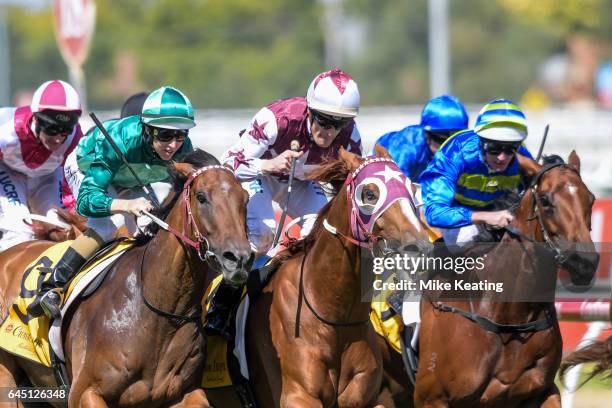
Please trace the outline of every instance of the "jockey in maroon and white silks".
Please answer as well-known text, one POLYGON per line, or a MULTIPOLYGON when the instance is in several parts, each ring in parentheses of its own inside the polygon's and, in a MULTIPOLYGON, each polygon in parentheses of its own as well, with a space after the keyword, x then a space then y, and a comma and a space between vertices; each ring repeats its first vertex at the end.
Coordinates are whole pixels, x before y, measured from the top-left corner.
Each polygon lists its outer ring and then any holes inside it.
POLYGON ((43 84, 35 91, 31 106, 0 109, 0 198, 0 251, 34 238, 31 228, 23 221, 30 221, 30 214, 34 213, 46 216, 53 220, 57 220, 56 207, 62 207, 62 199, 63 165, 67 156, 75 147, 82 134, 78 121, 81 114, 80 100, 74 88, 63 81, 55 80, 43 84))
MULTIPOLYGON (((261 109, 255 116, 239 142, 233 146, 223 155, 222 162, 231 166, 248 191, 250 198, 247 211, 247 222, 252 246, 258 255, 265 254, 271 247, 276 226, 272 201, 284 206, 288 188, 288 177, 292 159, 296 160, 295 174, 287 214, 293 218, 316 213, 327 203, 328 199, 317 182, 308 180, 306 174, 316 168, 324 157, 336 158, 341 147, 361 156, 362 149, 360 135, 354 120, 359 108, 359 92, 356 84, 349 75, 338 69, 319 74, 311 83, 307 97, 296 97, 276 101, 261 109), (299 143, 299 152, 290 151, 293 140, 299 143)), ((309 218, 302 227, 302 235, 307 234, 314 223, 314 218, 309 218)))

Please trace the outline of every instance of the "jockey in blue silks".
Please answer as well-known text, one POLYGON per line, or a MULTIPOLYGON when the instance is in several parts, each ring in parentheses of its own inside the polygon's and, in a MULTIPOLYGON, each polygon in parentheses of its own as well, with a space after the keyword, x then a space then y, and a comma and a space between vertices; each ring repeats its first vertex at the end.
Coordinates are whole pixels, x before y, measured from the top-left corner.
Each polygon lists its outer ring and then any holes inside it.
POLYGON ((531 158, 531 153, 521 144, 527 136, 527 124, 525 116, 519 107, 511 101, 499 98, 485 105, 479 114, 474 129, 456 133, 442 145, 420 178, 422 189, 426 221, 431 225, 440 228, 446 244, 461 247, 473 241, 485 224, 501 229, 512 221, 513 215, 507 210, 493 211, 494 202, 512 192, 518 192, 521 182, 517 152, 531 158))
POLYGON ((405 175, 412 181, 418 181, 421 174, 425 169, 442 143, 451 135, 468 127, 468 115, 463 105, 458 98, 448 95, 443 95, 432 99, 426 104, 422 111, 420 124, 408 126, 401 130, 387 133, 381 136, 375 143, 386 149, 405 175))

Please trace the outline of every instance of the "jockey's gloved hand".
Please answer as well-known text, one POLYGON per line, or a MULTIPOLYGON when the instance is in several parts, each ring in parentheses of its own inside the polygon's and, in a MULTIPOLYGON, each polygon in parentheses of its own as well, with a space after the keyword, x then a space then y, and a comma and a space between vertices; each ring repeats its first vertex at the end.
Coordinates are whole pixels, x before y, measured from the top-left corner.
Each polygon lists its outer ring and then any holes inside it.
POLYGON ((274 158, 267 160, 261 160, 261 170, 264 174, 271 173, 287 173, 290 171, 292 160, 297 159, 302 156, 303 152, 296 152, 291 150, 287 150, 282 153, 274 158))
POLYGON ((125 212, 130 213, 136 216, 141 216, 143 211, 151 211, 153 207, 152 203, 145 198, 141 197, 134 199, 128 200, 116 199, 112 201, 111 208, 111 212, 114 213, 121 212, 125 212))
POLYGON ((473 213, 472 218, 472 222, 482 222, 490 226, 498 228, 503 228, 510 224, 514 218, 510 211, 506 210, 499 211, 487 211, 477 212, 473 213))

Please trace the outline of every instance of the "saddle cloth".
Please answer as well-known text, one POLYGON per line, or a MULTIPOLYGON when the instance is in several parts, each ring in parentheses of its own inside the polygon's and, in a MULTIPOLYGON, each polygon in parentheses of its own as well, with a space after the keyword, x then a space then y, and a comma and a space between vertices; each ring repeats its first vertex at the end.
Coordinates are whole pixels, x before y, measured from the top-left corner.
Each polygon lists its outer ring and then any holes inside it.
MULTIPOLYGON (((0 348, 16 355, 41 364, 51 368, 51 361, 50 346, 59 358, 64 360, 61 336, 61 322, 55 321, 49 335, 50 320, 44 315, 35 319, 27 314, 27 306, 33 301, 38 290, 43 282, 49 279, 54 266, 61 257, 72 241, 65 241, 52 246, 45 251, 26 268, 22 279, 20 293, 9 310, 8 315, 0 326, 0 348)), ((90 283, 132 245, 134 241, 119 241, 116 246, 99 258, 85 266, 70 283, 65 295, 62 310, 62 317, 69 307, 88 287, 90 283)))
MULTIPOLYGON (((230 360, 233 357, 228 353, 232 352, 229 342, 220 336, 207 336, 206 353, 206 361, 202 378, 201 387, 205 389, 211 389, 234 386, 230 372, 230 360)), ((211 283, 204 294, 203 303, 204 314, 206 315, 211 305, 212 295, 222 279, 222 275, 218 275, 211 283)), ((241 306, 245 301, 245 288, 235 320, 233 319, 231 324, 236 324, 236 321, 246 320, 247 309, 241 306), (241 313, 245 316, 240 317, 241 313)), ((239 330, 237 326, 235 343, 239 343, 239 338, 244 336, 244 330, 239 330)), ((239 362, 246 362, 246 356, 242 356, 242 358, 238 357, 239 362)))

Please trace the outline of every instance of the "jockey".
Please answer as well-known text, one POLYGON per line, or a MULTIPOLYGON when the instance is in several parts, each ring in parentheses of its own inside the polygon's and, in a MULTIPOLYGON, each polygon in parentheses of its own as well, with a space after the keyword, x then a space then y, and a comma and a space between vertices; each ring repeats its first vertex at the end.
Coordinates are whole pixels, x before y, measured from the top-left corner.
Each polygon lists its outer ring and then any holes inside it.
POLYGON ((527 136, 527 125, 525 116, 518 106, 509 100, 499 99, 486 104, 480 112, 473 130, 467 130, 454 135, 443 144, 419 179, 422 187, 426 221, 431 225, 440 228, 446 244, 463 247, 472 242, 480 232, 478 225, 484 224, 498 228, 506 227, 514 219, 509 210, 492 211, 492 204, 509 193, 518 191, 520 187, 519 163, 516 157, 517 152, 531 158, 529 151, 521 144, 527 136))
MULTIPOLYGON (((84 263, 105 243, 113 239, 117 230, 124 225, 133 233, 136 229, 135 218, 153 207, 131 173, 100 131, 96 129, 79 143, 77 149, 67 158, 64 171, 72 191, 78 191, 77 212, 88 218, 88 229, 71 244, 56 265, 50 279, 45 282, 33 303, 28 308, 28 313, 36 317, 44 313, 53 318, 60 317, 61 292, 84 263)), ((168 165, 171 159, 179 160, 193 150, 188 131, 195 125, 193 105, 183 93, 172 87, 164 86, 151 93, 144 103, 142 114, 105 122, 106 130, 144 184, 169 181, 168 165)))
POLYGON ((120 118, 123 118, 134 115, 139 115, 142 111, 143 106, 149 94, 148 92, 140 92, 130 96, 125 100, 120 112, 120 118))
POLYGON ((426 104, 422 111, 420 124, 408 126, 401 130, 387 133, 381 136, 375 143, 385 148, 403 172, 410 180, 418 181, 421 174, 425 169, 442 143, 451 135, 468 127, 468 115, 461 101, 456 97, 448 95, 443 95, 432 99, 426 104))
POLYGON ((54 220, 58 220, 56 208, 62 206, 62 196, 61 185, 63 178, 62 167, 68 155, 73 151, 82 135, 81 129, 78 123, 81 113, 79 96, 73 87, 67 83, 59 80, 52 80, 44 83, 35 91, 31 105, 14 108, 0 109, 0 183, 0 237, 0 251, 22 242, 34 239, 33 230, 23 222, 29 220, 31 212, 46 216, 54 220))
MULTIPOLYGON (((141 114, 144 103, 149 94, 146 92, 139 92, 128 97, 122 106, 120 113, 120 118, 141 114)), ((64 178, 62 185, 62 202, 65 208, 72 212, 76 212, 76 195, 78 192, 73 193, 64 178)), ((87 136, 95 130, 96 126, 95 125, 85 132, 85 136, 87 136)))
MULTIPOLYGON (((360 99, 357 83, 347 74, 338 68, 316 75, 311 83, 306 97, 295 97, 276 101, 258 111, 240 141, 233 146, 223 155, 222 162, 231 166, 249 193, 250 198, 247 209, 247 224, 250 242, 257 255, 264 255, 271 249, 276 227, 273 201, 283 207, 288 191, 288 176, 292 160, 296 160, 295 173, 287 214, 293 218, 316 213, 329 201, 318 183, 307 179, 306 174, 316 168, 324 158, 336 158, 341 147, 361 156, 361 140, 354 119, 358 114, 360 99), (299 151, 292 151, 290 147, 295 139, 299 145, 299 151)), ((208 313, 206 327, 210 333, 226 335, 225 329, 235 294, 240 293, 243 288, 222 283, 212 299, 212 306, 208 313)), ((314 219, 310 218, 305 221, 302 227, 302 236, 308 234, 314 224, 314 219)))

